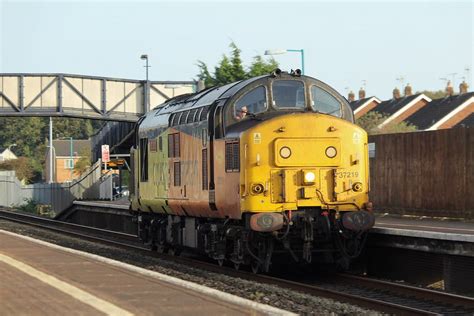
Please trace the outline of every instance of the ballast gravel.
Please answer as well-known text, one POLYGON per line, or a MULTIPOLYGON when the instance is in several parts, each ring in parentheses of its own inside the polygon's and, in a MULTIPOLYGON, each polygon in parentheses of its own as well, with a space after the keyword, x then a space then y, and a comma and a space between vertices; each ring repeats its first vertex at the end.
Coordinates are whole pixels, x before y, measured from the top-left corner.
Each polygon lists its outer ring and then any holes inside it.
POLYGON ((260 284, 256 282, 228 276, 196 268, 159 258, 147 257, 131 251, 127 251, 116 247, 95 243, 24 225, 3 220, 0 220, 0 228, 9 231, 66 247, 102 256, 172 276, 216 289, 225 292, 262 303, 303 315, 374 315, 379 313, 372 310, 368 310, 354 305, 339 302, 329 299, 314 296, 267 284, 260 284))

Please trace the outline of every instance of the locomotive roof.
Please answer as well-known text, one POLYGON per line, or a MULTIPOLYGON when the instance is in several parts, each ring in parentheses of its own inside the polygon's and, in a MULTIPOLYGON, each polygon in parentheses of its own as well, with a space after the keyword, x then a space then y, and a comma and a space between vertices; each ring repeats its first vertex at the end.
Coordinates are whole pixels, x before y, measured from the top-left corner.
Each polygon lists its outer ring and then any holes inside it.
MULTIPOLYGON (((281 72, 276 72, 271 74, 255 77, 235 82, 222 86, 212 87, 196 93, 183 95, 178 96, 168 100, 163 104, 156 107, 139 120, 138 125, 140 126, 139 131, 139 135, 148 135, 148 137, 155 137, 160 131, 169 126, 169 118, 174 113, 182 112, 204 107, 208 107, 217 101, 230 99, 241 92, 242 90, 251 85, 258 85, 259 81, 266 83, 266 79, 277 79, 296 80, 300 79, 304 81, 309 79, 322 86, 339 100, 347 105, 347 109, 351 111, 348 101, 331 87, 318 79, 293 73, 281 72)), ((352 111, 349 116, 352 118, 352 111)))
POLYGON ((265 75, 263 76, 255 77, 248 79, 235 82, 222 86, 212 87, 196 93, 178 96, 169 100, 165 103, 155 108, 155 115, 158 114, 172 113, 181 110, 211 105, 215 101, 221 99, 228 98, 232 96, 245 86, 262 78, 271 76, 269 75, 265 75))

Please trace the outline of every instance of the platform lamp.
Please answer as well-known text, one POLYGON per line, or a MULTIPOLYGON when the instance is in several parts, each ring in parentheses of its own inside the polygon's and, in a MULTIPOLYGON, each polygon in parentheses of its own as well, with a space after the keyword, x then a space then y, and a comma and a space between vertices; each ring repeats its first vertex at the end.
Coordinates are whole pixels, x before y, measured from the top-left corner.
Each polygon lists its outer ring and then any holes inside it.
POLYGON ((149 68, 152 66, 149 66, 149 59, 147 54, 143 54, 139 57, 146 62, 144 67, 146 68, 146 79, 144 92, 145 102, 145 111, 146 113, 149 109, 149 68))
POLYGON ((304 49, 270 49, 272 50, 267 50, 265 51, 265 55, 276 55, 285 54, 288 52, 296 52, 300 53, 301 57, 301 71, 304 76, 305 71, 304 70, 305 66, 304 59, 304 49))

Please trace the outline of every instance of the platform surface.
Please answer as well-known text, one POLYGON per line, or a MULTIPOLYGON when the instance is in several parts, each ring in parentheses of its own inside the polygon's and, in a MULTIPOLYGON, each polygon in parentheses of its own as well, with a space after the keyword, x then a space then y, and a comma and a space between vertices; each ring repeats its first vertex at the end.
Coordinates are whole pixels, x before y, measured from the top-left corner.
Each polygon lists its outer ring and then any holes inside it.
MULTIPOLYGON (((202 293, 118 266, 107 263, 107 258, 104 262, 80 254, 38 243, 0 230, 0 303, 2 315, 150 315, 257 315, 265 313, 260 310, 244 304, 240 304, 236 296, 236 303, 231 300, 221 300, 206 293, 202 293)), ((258 304, 265 307, 273 308, 265 305, 258 304)))
POLYGON ((400 216, 384 215, 380 214, 376 216, 376 223, 373 232, 385 234, 399 235, 415 237, 437 239, 468 242, 474 242, 474 222, 458 220, 441 219, 425 217, 400 216))

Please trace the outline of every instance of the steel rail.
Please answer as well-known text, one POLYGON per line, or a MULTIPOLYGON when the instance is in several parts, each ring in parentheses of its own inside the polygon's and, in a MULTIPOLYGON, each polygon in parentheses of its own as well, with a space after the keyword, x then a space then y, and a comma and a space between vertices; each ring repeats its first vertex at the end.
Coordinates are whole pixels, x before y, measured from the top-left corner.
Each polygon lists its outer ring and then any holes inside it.
MULTIPOLYGON (((169 255, 155 252, 143 246, 134 245, 129 242, 138 241, 137 236, 74 224, 47 219, 32 215, 0 210, 0 219, 12 221, 84 239, 138 252, 145 255, 173 261, 182 264, 207 270, 211 272, 277 286, 307 294, 331 299, 360 306, 366 308, 392 314, 415 315, 439 315, 438 313, 372 298, 329 289, 322 286, 317 286, 269 276, 242 271, 238 271, 228 267, 222 267, 215 264, 194 259, 169 255), (125 237, 125 241, 115 241, 107 238, 116 238, 120 240, 120 236, 125 237), (102 233, 107 236, 103 237, 93 236, 102 233), (55 227, 56 224, 62 228, 55 227), (78 228, 83 231, 79 233, 78 228), (67 227, 73 230, 64 229, 67 227)), ((416 288, 403 285, 404 293, 417 293, 415 297, 420 297, 421 293, 425 290, 436 296, 436 301, 459 306, 467 303, 468 308, 474 302, 472 298, 455 295, 423 289, 416 288)), ((393 283, 370 279, 344 275, 338 275, 337 278, 345 278, 353 282, 358 282, 372 288, 376 285, 379 289, 387 289, 390 285, 392 290, 396 288, 393 283)), ((421 296, 425 301, 428 296, 421 296)))
POLYGON ((474 298, 450 293, 442 292, 425 288, 418 287, 386 281, 343 273, 345 274, 337 274, 335 277, 347 283, 352 283, 358 286, 401 294, 407 297, 411 297, 426 301, 441 302, 448 305, 448 304, 460 306, 470 309, 474 311, 474 298))

